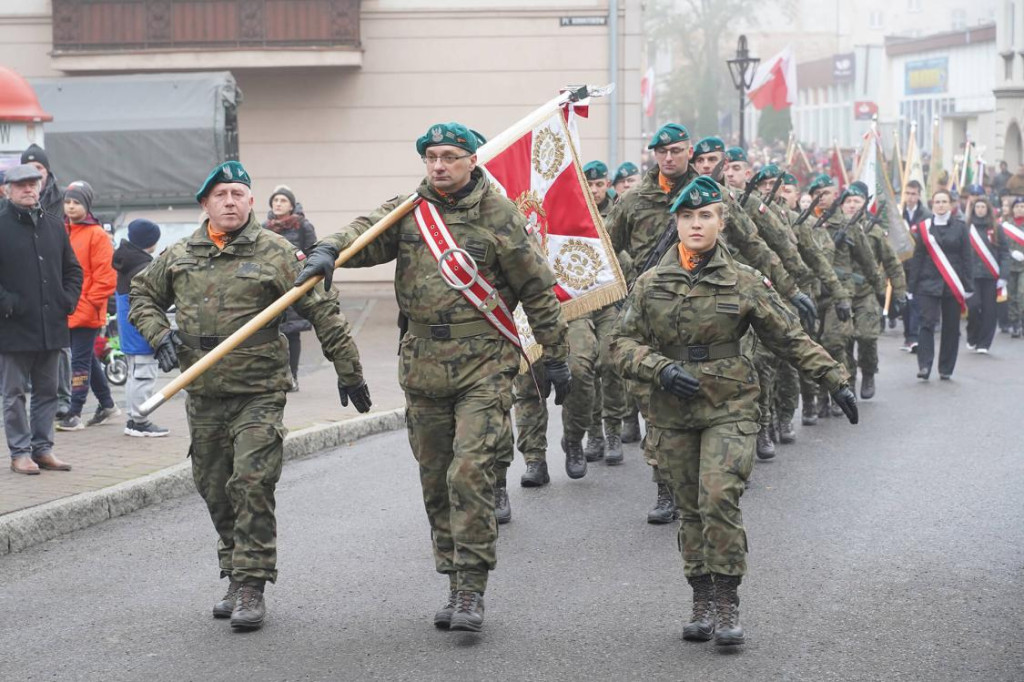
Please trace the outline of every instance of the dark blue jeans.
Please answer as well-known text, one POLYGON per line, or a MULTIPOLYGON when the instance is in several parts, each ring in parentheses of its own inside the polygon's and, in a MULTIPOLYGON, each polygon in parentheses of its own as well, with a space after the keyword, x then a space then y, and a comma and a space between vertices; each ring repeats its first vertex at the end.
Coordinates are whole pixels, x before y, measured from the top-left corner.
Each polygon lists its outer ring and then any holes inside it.
POLYGON ((71 344, 72 394, 69 415, 80 416, 88 395, 90 387, 102 407, 109 408, 114 405, 110 389, 102 368, 94 352, 94 343, 99 334, 100 329, 80 328, 70 329, 71 344))

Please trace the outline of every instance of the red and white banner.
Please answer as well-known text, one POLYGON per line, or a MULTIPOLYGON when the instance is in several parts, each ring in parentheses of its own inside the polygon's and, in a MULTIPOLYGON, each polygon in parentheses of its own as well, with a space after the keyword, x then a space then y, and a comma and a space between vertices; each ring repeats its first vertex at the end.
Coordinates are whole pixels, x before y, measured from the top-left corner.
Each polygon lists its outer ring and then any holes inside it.
POLYGON ((1022 248, 1024 248, 1024 231, 1023 231, 1012 223, 1004 222, 1002 226, 1005 234, 1022 248))
MULTIPOLYGON (((1000 267, 997 260, 982 237, 976 227, 972 225, 969 229, 969 234, 971 243, 974 250, 983 263, 986 269, 995 280, 1000 280, 1000 267)), ((1006 297, 1006 286, 997 289, 997 297, 1006 297)))
POLYGON ((655 72, 653 67, 649 67, 642 78, 641 85, 642 108, 646 116, 653 116, 655 112, 655 72))
POLYGON ((918 227, 919 233, 934 264, 960 305, 962 312, 966 310, 966 291, 958 275, 955 271, 944 252, 935 239, 930 230, 930 219, 921 222, 918 227))
MULTIPOLYGON (((514 202, 528 220, 528 228, 540 241, 557 279, 554 291, 562 305, 566 318, 572 320, 625 298, 626 286, 609 238, 591 195, 578 155, 577 115, 585 115, 584 104, 557 112, 486 163, 485 168, 498 190, 514 202)), ((534 340, 520 308, 514 314, 524 344, 529 355, 534 340)))
POLYGON ((748 95, 753 106, 760 110, 769 105, 778 111, 797 103, 797 70, 796 61, 791 46, 788 46, 769 60, 760 64, 755 74, 748 95))

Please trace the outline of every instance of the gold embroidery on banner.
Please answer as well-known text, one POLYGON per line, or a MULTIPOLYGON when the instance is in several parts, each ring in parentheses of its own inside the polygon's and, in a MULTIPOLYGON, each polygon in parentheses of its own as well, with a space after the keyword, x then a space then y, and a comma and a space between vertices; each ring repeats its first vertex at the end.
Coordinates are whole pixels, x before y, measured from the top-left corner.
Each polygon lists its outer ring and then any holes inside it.
POLYGON ((562 165, 565 158, 566 149, 564 139, 548 128, 535 132, 532 154, 532 161, 535 171, 545 179, 550 181, 556 177, 562 165))
POLYGON ((514 201, 517 208, 527 220, 527 232, 537 238, 546 252, 548 227, 546 217, 546 212, 543 206, 541 198, 535 190, 527 190, 521 194, 514 201))
POLYGON ((587 290, 595 284, 599 273, 602 269, 602 259, 599 251, 590 244, 577 239, 569 239, 561 246, 553 264, 553 268, 559 283, 576 290, 587 290))

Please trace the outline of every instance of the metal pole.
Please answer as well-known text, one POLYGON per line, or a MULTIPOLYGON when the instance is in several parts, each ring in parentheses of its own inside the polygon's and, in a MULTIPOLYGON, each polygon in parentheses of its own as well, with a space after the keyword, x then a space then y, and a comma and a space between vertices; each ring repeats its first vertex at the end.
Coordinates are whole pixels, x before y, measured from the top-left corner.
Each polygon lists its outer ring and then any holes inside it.
POLYGON ((745 90, 744 85, 742 82, 739 89, 739 147, 745 149, 745 125, 744 121, 745 115, 745 90))
MULTIPOLYGON (((609 72, 608 83, 614 83, 618 81, 618 0, 609 0, 609 72)), ((618 119, 618 102, 620 94, 614 92, 610 99, 609 122, 609 137, 608 166, 613 172, 617 165, 618 137, 619 124, 618 119)), ((625 93, 624 88, 618 92, 625 93)))

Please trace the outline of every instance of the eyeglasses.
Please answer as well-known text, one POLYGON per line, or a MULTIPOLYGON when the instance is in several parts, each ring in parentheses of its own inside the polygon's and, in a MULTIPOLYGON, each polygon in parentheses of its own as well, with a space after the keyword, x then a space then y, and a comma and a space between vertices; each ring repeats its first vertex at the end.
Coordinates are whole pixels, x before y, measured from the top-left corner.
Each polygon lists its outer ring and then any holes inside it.
POLYGON ((654 153, 655 157, 662 158, 669 154, 674 158, 689 154, 690 150, 689 146, 683 146, 685 147, 673 148, 659 147, 654 149, 654 153))
POLYGON ((471 152, 466 154, 460 155, 447 154, 442 156, 429 156, 431 155, 422 156, 421 159, 426 166, 431 166, 435 164, 439 161, 445 166, 451 166, 457 161, 472 156, 471 152))

